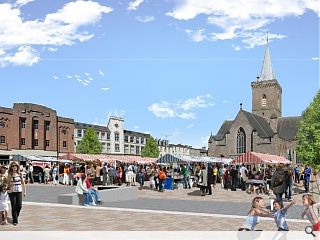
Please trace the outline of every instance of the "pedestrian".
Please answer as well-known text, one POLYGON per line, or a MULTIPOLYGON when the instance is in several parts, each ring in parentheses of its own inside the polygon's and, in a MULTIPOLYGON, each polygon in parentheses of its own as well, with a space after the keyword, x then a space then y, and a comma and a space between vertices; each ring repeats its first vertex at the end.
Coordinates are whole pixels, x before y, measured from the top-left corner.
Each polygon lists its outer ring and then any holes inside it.
POLYGON ((1 165, 0 168, 0 185, 5 184, 6 184, 7 186, 8 182, 7 167, 5 165, 1 165))
POLYGON ((213 180, 212 182, 213 184, 214 189, 216 184, 217 183, 218 173, 218 169, 215 164, 213 167, 213 171, 212 169, 213 173, 213 180))
POLYGON ((108 165, 109 164, 105 163, 102 169, 103 182, 102 180, 103 187, 104 186, 106 186, 108 181, 108 165))
POLYGON ((206 191, 206 195, 212 195, 212 184, 214 180, 214 176, 213 169, 211 164, 208 164, 207 169, 207 175, 206 179, 207 179, 206 191))
MULTIPOLYGON (((198 178, 199 176, 198 180, 198 184, 200 187, 201 196, 205 196, 206 195, 206 191, 208 183, 208 178, 206 166, 203 164, 199 173, 198 178)), ((210 187, 211 189, 211 186, 210 187)))
POLYGON ((7 223, 7 219, 9 208, 8 203, 9 199, 7 191, 8 185, 7 187, 6 183, 2 183, 1 185, 0 183, 0 209, 1 225, 6 225, 7 223))
POLYGON ((160 168, 160 170, 158 174, 159 184, 159 192, 163 192, 164 184, 164 180, 166 179, 166 175, 165 170, 166 169, 160 168))
POLYGON ((295 179, 295 183, 298 184, 299 184, 300 178, 299 180, 300 173, 300 169, 299 165, 296 165, 295 169, 294 167, 295 179))
POLYGON ((236 191, 238 179, 238 171, 233 164, 231 167, 230 174, 229 174, 231 178, 231 191, 236 191))
POLYGON ((219 176, 220 180, 221 188, 224 188, 225 178, 224 180, 225 171, 224 164, 222 164, 219 169, 219 176))
POLYGON ((284 167, 283 164, 279 164, 276 168, 275 172, 273 174, 271 179, 270 190, 271 191, 276 195, 276 201, 281 202, 283 201, 282 197, 285 191, 285 179, 287 178, 286 173, 283 168, 284 167))
POLYGON ((288 201, 292 201, 292 195, 293 181, 294 175, 293 170, 289 167, 291 166, 287 166, 285 183, 285 197, 288 201))
POLYGON ((304 172, 304 182, 305 192, 308 193, 309 193, 309 189, 310 181, 312 173, 312 171, 309 165, 306 165, 303 174, 304 172))
POLYGON ((44 183, 47 184, 48 184, 50 175, 50 169, 48 165, 47 164, 44 170, 43 169, 44 175, 44 183))
POLYGON ((69 167, 68 180, 69 178, 69 183, 72 187, 74 184, 74 180, 75 170, 75 166, 72 164, 70 164, 69 167))
POLYGON ((58 177, 59 173, 58 168, 56 164, 54 164, 52 168, 52 184, 57 185, 59 181, 58 182, 59 175, 58 177))
POLYGON ((89 194, 88 190, 86 186, 86 176, 85 174, 81 174, 81 175, 77 183, 76 189, 75 190, 79 197, 79 199, 81 195, 82 196, 84 197, 84 206, 88 206, 90 202, 89 201, 89 194))
POLYGON ((18 223, 18 219, 22 206, 22 192, 25 197, 26 195, 26 189, 25 185, 24 180, 21 173, 20 172, 20 168, 18 163, 16 162, 12 162, 9 166, 8 175, 8 185, 9 191, 8 191, 11 204, 12 216, 13 224, 15 227, 18 223))
POLYGON ((278 231, 289 231, 288 222, 287 224, 286 218, 286 214, 288 209, 293 206, 296 203, 293 199, 290 204, 285 207, 283 206, 283 202, 274 201, 273 204, 273 206, 274 212, 273 212, 276 225, 277 225, 278 231))
POLYGON ((246 182, 248 178, 248 170, 245 166, 243 163, 240 169, 240 179, 241 183, 240 183, 242 191, 246 191, 246 182))
POLYGON ((33 184, 34 182, 33 171, 33 167, 32 162, 29 162, 29 171, 28 169, 30 182, 31 183, 33 184))
POLYGON ((260 217, 273 217, 270 211, 265 208, 264 205, 264 201, 262 197, 255 197, 252 201, 252 205, 244 224, 243 227, 239 228, 239 231, 254 231, 257 224, 259 224, 260 220, 259 216, 260 217))
POLYGON ((320 205, 315 202, 311 194, 304 194, 302 197, 302 202, 305 209, 301 216, 303 219, 306 215, 312 225, 313 231, 320 231, 320 222, 314 210, 314 207, 318 208, 318 212, 319 211, 320 205))
POLYGON ((69 164, 65 164, 63 172, 63 184, 64 186, 68 186, 69 184, 69 164))
POLYGON ((145 178, 145 172, 144 168, 140 167, 139 176, 138 174, 140 186, 140 190, 144 190, 143 189, 145 178))

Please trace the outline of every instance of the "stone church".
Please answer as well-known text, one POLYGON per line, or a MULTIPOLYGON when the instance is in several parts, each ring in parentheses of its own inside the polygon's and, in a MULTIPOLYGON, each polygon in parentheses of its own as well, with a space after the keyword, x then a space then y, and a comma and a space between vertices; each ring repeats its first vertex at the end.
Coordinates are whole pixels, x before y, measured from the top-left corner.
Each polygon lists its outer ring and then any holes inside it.
POLYGON ((240 104, 240 109, 236 117, 233 121, 224 121, 221 127, 216 135, 211 135, 208 142, 208 155, 219 157, 221 156, 234 158, 235 157, 249 151, 264 153, 275 155, 283 156, 290 160, 294 163, 298 162, 296 155, 296 136, 298 123, 301 119, 301 116, 289 117, 282 117, 282 89, 274 74, 272 66, 269 48, 267 44, 261 73, 257 80, 251 83, 252 93, 252 113, 242 109, 242 104, 240 104))

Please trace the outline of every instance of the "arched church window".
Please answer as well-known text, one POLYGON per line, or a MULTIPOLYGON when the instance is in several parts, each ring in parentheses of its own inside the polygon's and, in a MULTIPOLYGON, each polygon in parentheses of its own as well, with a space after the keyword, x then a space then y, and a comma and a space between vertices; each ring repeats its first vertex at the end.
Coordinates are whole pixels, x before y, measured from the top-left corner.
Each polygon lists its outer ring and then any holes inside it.
POLYGON ((246 151, 246 136, 245 132, 243 128, 239 128, 237 135, 237 152, 238 154, 245 153, 246 151))
POLYGON ((262 99, 262 103, 261 101, 262 107, 266 107, 267 105, 267 98, 265 94, 263 94, 262 99))
POLYGON ((4 122, 0 122, 0 128, 5 128, 5 123, 4 122))

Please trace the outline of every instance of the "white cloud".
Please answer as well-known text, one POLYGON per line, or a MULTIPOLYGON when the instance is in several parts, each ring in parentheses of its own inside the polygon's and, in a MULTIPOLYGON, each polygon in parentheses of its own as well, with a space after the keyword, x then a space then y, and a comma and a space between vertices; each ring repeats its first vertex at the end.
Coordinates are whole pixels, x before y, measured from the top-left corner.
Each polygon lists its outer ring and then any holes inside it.
POLYGON ((28 49, 29 56, 32 51, 34 56, 27 65, 31 66, 33 64, 39 61, 40 58, 37 56, 35 48, 37 46, 47 46, 52 48, 51 50, 58 46, 67 45, 72 45, 78 42, 82 42, 90 40, 95 35, 83 30, 86 26, 94 24, 101 20, 102 15, 111 12, 113 9, 99 4, 98 2, 79 0, 78 1, 70 2, 66 4, 60 9, 57 12, 49 14, 40 19, 30 21, 26 21, 22 18, 20 9, 8 3, 0 4, 0 49, 5 50, 6 62, 2 61, 2 66, 12 63, 9 60, 16 54, 21 55, 21 46, 26 54, 26 49, 28 49))
POLYGON ((241 47, 236 45, 232 45, 232 48, 236 51, 240 51, 241 49, 241 47))
POLYGON ((195 31, 188 29, 185 30, 185 31, 189 37, 190 37, 192 41, 196 42, 200 42, 207 39, 207 37, 204 33, 204 29, 200 29, 195 31))
POLYGON ((54 78, 52 79, 58 80, 60 78, 56 76, 51 76, 54 78))
MULTIPOLYGON (((317 61, 319 61, 319 57, 313 57, 312 60, 317 61)), ((1 54, 0 53, 0 55, 1 55, 1 54)))
POLYGON ((80 76, 76 74, 75 75, 74 74, 75 78, 80 78, 80 76))
POLYGON ((16 6, 22 6, 34 1, 35 0, 17 0, 16 2, 16 6))
POLYGON ((86 76, 90 76, 90 73, 86 73, 88 72, 84 73, 86 76))
POLYGON ((104 72, 103 71, 99 69, 99 74, 102 76, 104 76, 104 72))
POLYGON ((139 21, 145 23, 150 22, 155 20, 155 17, 153 16, 142 16, 144 17, 140 16, 138 16, 134 19, 137 21, 139 21))
POLYGON ((193 128, 194 125, 193 124, 189 124, 187 127, 187 129, 193 128))
POLYGON ((155 103, 149 106, 148 109, 150 111, 157 117, 160 118, 174 118, 176 117, 181 118, 187 120, 195 119, 196 117, 195 113, 191 112, 192 109, 201 108, 206 108, 214 105, 215 104, 211 102, 212 98, 208 93, 207 95, 201 96, 197 96, 193 98, 190 98, 184 101, 179 101, 175 103, 170 103, 166 101, 163 101, 159 103, 155 103))
POLYGON ((110 89, 106 87, 104 87, 100 88, 104 91, 108 91, 110 89))
POLYGON ((18 48, 18 50, 13 54, 8 54, 3 51, 1 53, 2 56, 0 60, 0 66, 5 66, 9 64, 11 64, 21 66, 30 66, 38 62, 40 59, 37 52, 31 47, 29 46, 22 46, 18 48))
MULTIPOLYGON (((319 4, 318 0, 250 0, 237 0, 239 1, 229 0, 212 1, 204 0, 181 0, 173 10, 166 14, 178 20, 190 20, 195 18, 200 15, 207 15, 207 23, 210 25, 214 25, 222 30, 219 32, 214 32, 205 36, 201 33, 199 40, 207 39, 212 41, 233 39, 238 38, 244 39, 243 43, 248 45, 250 48, 261 43, 257 38, 253 39, 250 37, 250 33, 263 32, 268 25, 275 20, 293 16, 302 16, 306 11, 310 10, 316 12, 319 16, 319 4)), ((273 37, 281 40, 284 36, 280 34, 273 37)), ((264 36, 264 45, 266 42, 264 36)))
POLYGON ((143 3, 144 0, 137 0, 130 2, 128 6, 127 10, 131 11, 132 10, 137 10, 139 6, 143 3))
POLYGON ((72 76, 68 75, 66 75, 67 78, 72 79, 72 76))
POLYGON ((48 49, 49 52, 53 52, 58 51, 58 48, 50 47, 48 49))

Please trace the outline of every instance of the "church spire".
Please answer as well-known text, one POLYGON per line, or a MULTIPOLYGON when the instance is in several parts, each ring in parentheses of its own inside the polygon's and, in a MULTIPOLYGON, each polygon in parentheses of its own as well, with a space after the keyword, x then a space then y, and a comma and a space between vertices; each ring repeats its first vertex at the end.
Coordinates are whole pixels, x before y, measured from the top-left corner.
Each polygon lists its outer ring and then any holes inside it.
POLYGON ((261 74, 258 80, 259 81, 266 81, 275 79, 275 75, 272 68, 270 53, 269 49, 268 38, 268 34, 267 36, 267 44, 264 59, 261 74))

